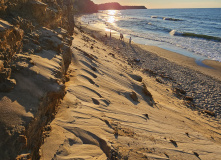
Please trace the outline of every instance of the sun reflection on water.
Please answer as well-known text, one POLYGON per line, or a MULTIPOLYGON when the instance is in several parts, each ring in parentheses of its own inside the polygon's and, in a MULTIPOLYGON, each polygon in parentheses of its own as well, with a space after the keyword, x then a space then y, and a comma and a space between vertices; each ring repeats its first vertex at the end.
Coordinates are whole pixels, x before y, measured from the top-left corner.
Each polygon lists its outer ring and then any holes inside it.
POLYGON ((108 16, 107 22, 112 23, 114 23, 116 21, 115 17, 116 13, 116 10, 109 10, 108 12, 109 18, 108 16))

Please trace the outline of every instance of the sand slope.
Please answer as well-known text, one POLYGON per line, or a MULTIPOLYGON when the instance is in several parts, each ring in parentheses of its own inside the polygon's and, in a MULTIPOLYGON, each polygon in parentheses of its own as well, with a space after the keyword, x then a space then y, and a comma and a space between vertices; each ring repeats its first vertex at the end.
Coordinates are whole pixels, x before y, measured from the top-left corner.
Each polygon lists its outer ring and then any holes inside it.
POLYGON ((60 106, 60 110, 51 124, 51 131, 45 134, 48 136, 40 149, 41 159, 86 159, 90 160, 95 159, 101 160, 110 159, 127 159, 131 160, 138 159, 147 159, 196 160, 200 159, 205 160, 216 160, 221 158, 221 126, 214 118, 201 115, 196 111, 193 111, 186 107, 184 101, 176 97, 173 92, 169 83, 166 84, 158 83, 155 78, 145 74, 138 69, 134 69, 129 65, 111 48, 83 33, 79 33, 75 37, 73 49, 73 56, 72 63, 69 70, 70 81, 66 84, 67 93, 60 106))

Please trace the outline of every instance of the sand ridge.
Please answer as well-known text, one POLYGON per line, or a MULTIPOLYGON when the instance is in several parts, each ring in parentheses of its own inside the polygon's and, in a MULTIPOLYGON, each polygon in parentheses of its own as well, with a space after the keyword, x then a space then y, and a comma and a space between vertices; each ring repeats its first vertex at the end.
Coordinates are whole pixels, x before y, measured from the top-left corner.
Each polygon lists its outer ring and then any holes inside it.
POLYGON ((173 92, 171 83, 164 84, 157 82, 156 78, 144 73, 141 69, 134 67, 126 62, 116 50, 95 39, 84 33, 76 32, 78 33, 75 37, 73 48, 73 58, 69 70, 70 81, 66 85, 66 89, 67 93, 60 106, 60 110, 51 124, 51 132, 46 132, 47 136, 40 150, 42 159, 98 159, 102 160, 107 159, 163 159, 204 159, 213 160, 218 159, 221 155, 221 139, 220 124, 212 117, 204 116, 186 107, 185 101, 177 97, 173 92))

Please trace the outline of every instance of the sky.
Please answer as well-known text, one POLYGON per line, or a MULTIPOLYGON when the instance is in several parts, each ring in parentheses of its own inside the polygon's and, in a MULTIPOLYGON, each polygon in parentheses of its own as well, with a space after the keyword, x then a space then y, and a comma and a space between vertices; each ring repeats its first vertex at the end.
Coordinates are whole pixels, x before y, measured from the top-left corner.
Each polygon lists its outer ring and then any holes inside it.
POLYGON ((140 5, 145 6, 148 8, 221 8, 221 0, 92 0, 93 2, 97 4, 111 2, 118 2, 122 5, 140 5))

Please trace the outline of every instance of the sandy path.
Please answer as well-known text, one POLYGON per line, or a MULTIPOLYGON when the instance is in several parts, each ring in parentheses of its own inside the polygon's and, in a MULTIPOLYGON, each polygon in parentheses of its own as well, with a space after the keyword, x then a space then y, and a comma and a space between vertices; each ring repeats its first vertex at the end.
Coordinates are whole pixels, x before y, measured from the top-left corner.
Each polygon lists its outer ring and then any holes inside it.
POLYGON ((193 111, 186 107, 185 101, 177 97, 172 90, 172 85, 168 80, 168 83, 159 83, 155 76, 150 76, 132 64, 128 64, 128 62, 135 63, 129 59, 125 62, 124 55, 118 53, 118 49, 107 46, 85 34, 78 33, 74 40, 72 65, 70 67, 70 80, 66 86, 67 93, 54 120, 51 124, 51 131, 44 134, 48 134, 44 144, 40 150, 42 159, 98 159, 102 160, 109 159, 158 159, 185 160, 189 159, 216 160, 220 158, 221 154, 221 127, 215 118, 201 115, 197 111, 193 111))

